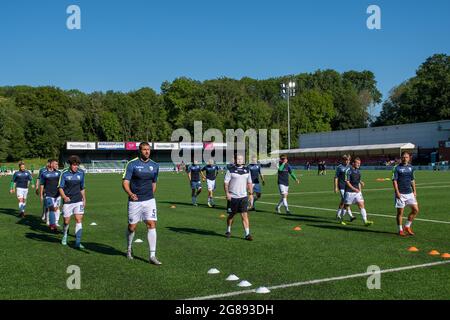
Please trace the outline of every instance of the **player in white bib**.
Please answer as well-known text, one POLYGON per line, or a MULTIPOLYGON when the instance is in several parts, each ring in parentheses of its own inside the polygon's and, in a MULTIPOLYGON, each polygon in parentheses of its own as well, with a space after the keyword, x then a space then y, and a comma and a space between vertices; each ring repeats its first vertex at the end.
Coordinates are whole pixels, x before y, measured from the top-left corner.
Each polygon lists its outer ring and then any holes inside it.
POLYGON ((224 188, 227 199, 230 201, 230 212, 227 219, 227 227, 226 236, 230 238, 234 215, 240 212, 243 225, 245 232, 245 239, 250 241, 254 239, 250 233, 248 213, 248 194, 252 195, 253 192, 252 187, 252 182, 250 172, 248 168, 244 166, 244 156, 240 155, 237 155, 236 160, 236 165, 230 168, 227 172, 224 179, 224 188))

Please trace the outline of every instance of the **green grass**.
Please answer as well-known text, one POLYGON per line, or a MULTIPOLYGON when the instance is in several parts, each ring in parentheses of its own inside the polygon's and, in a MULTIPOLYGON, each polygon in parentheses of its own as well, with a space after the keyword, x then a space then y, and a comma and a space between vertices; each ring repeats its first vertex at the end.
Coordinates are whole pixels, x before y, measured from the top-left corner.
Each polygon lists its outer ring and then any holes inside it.
MULTIPOLYGON (((289 202, 293 216, 274 214, 274 205, 278 200, 276 181, 274 176, 268 177, 261 203, 256 204, 258 211, 250 215, 253 242, 244 241, 240 217, 236 217, 232 239, 224 238, 225 220, 219 216, 225 213, 223 199, 217 199, 218 208, 213 209, 206 207, 206 189, 200 196, 200 206, 195 208, 190 205, 190 191, 186 176, 169 173, 161 173, 157 193, 158 217, 158 258, 164 263, 160 268, 147 264, 148 248, 144 224, 139 225, 136 237, 145 241, 134 245, 135 260, 129 261, 124 258, 125 242, 124 238, 127 221, 126 197, 121 189, 120 175, 88 175, 86 182, 88 202, 85 215, 83 240, 86 250, 78 251, 73 248, 74 237, 70 237, 68 248, 59 243, 61 235, 52 235, 40 221, 40 204, 37 197, 30 191, 28 203, 29 216, 21 220, 15 215, 17 206, 15 197, 8 194, 9 178, 0 177, 0 238, 2 255, 0 265, 0 299, 181 299, 244 290, 223 279, 231 272, 253 283, 252 288, 362 273, 371 265, 378 265, 382 270, 445 260, 426 254, 432 249, 450 253, 450 224, 416 221, 413 226, 417 237, 400 238, 396 234, 395 212, 390 181, 377 182, 376 178, 390 177, 388 171, 364 171, 366 208, 374 225, 368 228, 363 226, 360 218, 350 225, 342 226, 335 223, 335 212, 297 207, 302 206, 335 209, 339 198, 332 192, 332 175, 318 177, 314 173, 301 171, 301 185, 291 184, 289 202), (81 290, 67 290, 66 285, 67 275, 66 270, 70 264, 81 267, 81 290), (215 267, 222 272, 218 275, 208 275, 206 270, 215 267), (410 245, 420 248, 419 253, 411 253, 406 250, 410 245), (301 224, 302 232, 292 229, 301 224), (382 214, 390 217, 370 215, 370 213, 382 214), (90 226, 90 222, 96 222, 98 226, 90 226)), ((228 299, 450 299, 450 263, 426 268, 382 274, 380 290, 367 290, 365 277, 274 290, 268 295, 247 294, 230 297, 228 299)), ((418 196, 421 210, 419 218, 450 222, 450 172, 421 172, 417 172, 418 196)), ((219 176, 217 196, 223 196, 222 185, 223 177, 219 176)))

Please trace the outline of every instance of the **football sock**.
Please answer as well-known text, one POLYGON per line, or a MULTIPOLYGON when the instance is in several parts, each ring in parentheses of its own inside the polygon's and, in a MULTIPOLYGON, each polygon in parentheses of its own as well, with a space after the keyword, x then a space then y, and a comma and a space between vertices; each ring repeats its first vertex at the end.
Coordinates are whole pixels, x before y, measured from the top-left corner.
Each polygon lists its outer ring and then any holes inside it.
POLYGON ((279 209, 283 203, 283 199, 285 198, 281 198, 277 206, 277 209, 279 209))
POLYGON ((399 232, 403 231, 403 229, 402 225, 398 225, 399 232))
POLYGON ((340 218, 341 218, 341 215, 343 210, 339 208, 337 211, 337 217, 340 218))
POLYGON ((409 227, 407 228, 411 227, 412 223, 413 222, 408 220, 405 224, 405 227, 409 227))
POLYGON ((245 228, 245 236, 248 236, 250 233, 250 229, 249 228, 245 228))
POLYGON ((150 252, 150 257, 154 257, 156 253, 156 246, 157 238, 156 229, 154 228, 152 229, 148 229, 148 233, 147 236, 149 244, 150 252))
POLYGON ((195 204, 196 202, 196 196, 192 196, 192 204, 195 204))
POLYGON ((362 217, 362 218, 365 224, 367 221, 367 214, 365 209, 364 208, 360 210, 362 217))
POLYGON ((19 203, 19 211, 21 212, 25 211, 23 209, 23 203, 19 203))
POLYGON ((67 236, 69 229, 69 224, 65 224, 64 222, 63 229, 64 236, 67 236))
POLYGON ((350 208, 346 210, 346 213, 351 217, 349 218, 353 218, 352 212, 350 208))
POLYGON ((49 221, 50 225, 52 225, 56 224, 55 219, 56 221, 55 216, 55 212, 53 211, 49 211, 49 221))
POLYGON ((288 205, 287 198, 283 198, 283 200, 282 201, 284 206, 285 206, 287 212, 289 210, 288 205))
POLYGON ((76 223, 75 229, 76 241, 76 245, 79 245, 81 241, 82 233, 82 223, 76 223))
POLYGON ((60 209, 58 208, 55 212, 55 221, 57 225, 59 223, 60 215, 60 209))
POLYGON ((132 233, 127 227, 126 235, 127 241, 127 249, 130 250, 131 250, 132 246, 133 239, 134 239, 135 234, 134 230, 132 233))
POLYGON ((227 232, 230 233, 231 233, 231 226, 227 226, 227 232))

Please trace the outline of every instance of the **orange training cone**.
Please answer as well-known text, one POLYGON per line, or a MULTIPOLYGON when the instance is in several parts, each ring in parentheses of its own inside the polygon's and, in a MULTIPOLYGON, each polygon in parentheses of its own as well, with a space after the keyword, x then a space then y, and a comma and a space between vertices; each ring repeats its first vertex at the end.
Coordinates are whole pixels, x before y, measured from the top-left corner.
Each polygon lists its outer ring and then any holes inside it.
POLYGON ((446 259, 450 258, 450 254, 448 253, 443 253, 441 256, 441 257, 446 259))
POLYGON ((436 250, 431 250, 429 253, 429 255, 439 255, 440 253, 436 250))
POLYGON ((412 252, 418 252, 419 250, 419 249, 413 246, 407 249, 409 250, 407 251, 412 252))
POLYGON ((302 230, 300 226, 297 226, 292 230, 297 231, 301 231, 302 230))

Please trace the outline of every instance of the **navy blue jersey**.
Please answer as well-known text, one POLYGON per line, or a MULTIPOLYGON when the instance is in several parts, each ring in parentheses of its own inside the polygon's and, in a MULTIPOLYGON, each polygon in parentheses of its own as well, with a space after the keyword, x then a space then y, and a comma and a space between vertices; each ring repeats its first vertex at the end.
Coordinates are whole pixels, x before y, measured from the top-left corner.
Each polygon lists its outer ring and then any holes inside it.
POLYGON ((293 173, 292 168, 289 164, 285 164, 283 169, 281 171, 280 168, 283 164, 280 164, 278 171, 278 184, 280 185, 289 186, 289 175, 293 173))
POLYGON ((216 165, 206 165, 200 170, 206 172, 206 178, 209 180, 215 180, 218 173, 219 169, 216 165))
MULTIPOLYGON (((125 171, 123 175, 123 180, 126 180, 130 182, 130 189, 132 193, 136 194, 138 198, 137 202, 146 201, 154 198, 153 189, 153 183, 156 183, 158 179, 159 169, 159 164, 151 160, 144 162, 139 158, 135 158, 127 163, 125 171)), ((128 199, 132 202, 134 200, 128 199)))
POLYGON ((414 171, 415 171, 413 167, 409 164, 406 165, 400 164, 393 168, 393 172, 392 179, 393 180, 397 181, 399 192, 402 194, 408 194, 413 192, 411 184, 415 179, 414 171))
POLYGON ((12 179, 13 182, 16 183, 16 188, 28 188, 28 183, 33 180, 32 175, 29 170, 21 171, 19 170, 14 173, 12 179))
POLYGON ((346 185, 345 178, 345 171, 350 167, 342 164, 339 164, 336 169, 335 179, 336 177, 338 180, 338 187, 340 190, 344 190, 346 185))
POLYGON ((82 197, 81 192, 85 187, 85 172, 79 168, 76 172, 72 172, 70 169, 66 169, 61 173, 59 181, 58 188, 62 189, 65 195, 70 198, 70 202, 63 202, 66 204, 81 202, 83 200, 82 197))
MULTIPOLYGON (((361 175, 361 174, 359 170, 352 167, 350 167, 346 170, 345 175, 345 179, 346 183, 347 181, 355 188, 360 189, 361 175)), ((354 192, 350 187, 346 185, 345 188, 345 192, 354 192)))
POLYGON ((37 180, 40 180, 42 173, 48 170, 48 169, 47 167, 43 167, 39 169, 39 171, 38 175, 37 180))
POLYGON ((236 166, 235 165, 234 163, 230 163, 226 165, 226 170, 230 171, 232 169, 236 166))
POLYGON ((191 173, 191 180, 192 182, 196 182, 200 181, 200 174, 201 168, 199 165, 193 164, 189 166, 187 172, 190 173, 191 173))
POLYGON ((250 164, 249 163, 248 168, 250 171, 252 182, 253 184, 257 184, 261 182, 259 182, 259 177, 261 174, 261 165, 259 164, 250 164))
POLYGON ((61 172, 57 170, 49 171, 51 170, 46 170, 41 173, 40 174, 40 185, 44 187, 44 192, 45 196, 55 198, 59 196, 59 192, 58 187, 59 179, 61 175, 61 172))

